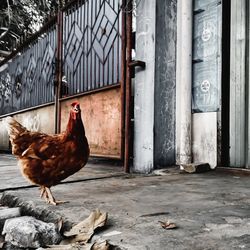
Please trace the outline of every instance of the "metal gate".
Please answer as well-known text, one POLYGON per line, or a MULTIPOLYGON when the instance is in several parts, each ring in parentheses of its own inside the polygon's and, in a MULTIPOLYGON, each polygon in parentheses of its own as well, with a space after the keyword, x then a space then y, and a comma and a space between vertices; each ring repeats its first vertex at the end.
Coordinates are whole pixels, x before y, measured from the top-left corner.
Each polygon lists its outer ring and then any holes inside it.
POLYGON ((87 1, 80 6, 72 5, 63 12, 63 73, 66 77, 68 84, 67 88, 64 89, 64 95, 69 95, 76 94, 114 84, 119 83, 121 78, 121 39, 122 33, 121 10, 122 2, 117 0, 115 1, 100 0, 102 1, 87 1))
POLYGON ((10 56, 0 63, 0 115, 5 115, 32 107, 50 103, 54 101, 53 93, 54 77, 55 69, 57 36, 56 27, 56 18, 52 18, 50 22, 48 23, 37 33, 23 45, 13 52, 10 56))
POLYGON ((125 118, 125 110, 129 110, 130 97, 130 70, 128 65, 131 60, 131 46, 126 46, 131 44, 132 20, 130 11, 126 12, 122 10, 131 5, 132 0, 75 0, 68 4, 38 32, 23 45, 11 54, 10 56, 0 63, 0 118, 12 114, 12 115, 45 105, 55 104, 55 131, 59 133, 61 122, 61 104, 71 98, 78 98, 84 95, 91 94, 113 88, 119 88, 120 96, 121 127, 120 132, 121 148, 119 158, 123 158, 124 152, 124 131, 128 135, 130 125, 125 126, 125 120, 129 122, 129 118, 125 118))

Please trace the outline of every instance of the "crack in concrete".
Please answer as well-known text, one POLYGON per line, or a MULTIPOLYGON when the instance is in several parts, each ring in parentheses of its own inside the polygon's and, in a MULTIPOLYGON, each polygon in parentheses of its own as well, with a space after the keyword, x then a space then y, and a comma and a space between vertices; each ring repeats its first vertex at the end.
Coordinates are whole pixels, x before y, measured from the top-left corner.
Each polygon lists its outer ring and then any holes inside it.
MULTIPOLYGON (((95 177, 83 179, 73 180, 66 181, 58 183, 56 186, 59 185, 74 183, 81 182, 97 180, 107 179, 109 178, 122 177, 127 176, 129 175, 124 173, 122 174, 116 174, 108 176, 95 177)), ((0 193, 2 192, 9 191, 13 191, 22 189, 26 189, 30 188, 39 187, 36 185, 27 185, 23 186, 13 187, 0 189, 0 193)))

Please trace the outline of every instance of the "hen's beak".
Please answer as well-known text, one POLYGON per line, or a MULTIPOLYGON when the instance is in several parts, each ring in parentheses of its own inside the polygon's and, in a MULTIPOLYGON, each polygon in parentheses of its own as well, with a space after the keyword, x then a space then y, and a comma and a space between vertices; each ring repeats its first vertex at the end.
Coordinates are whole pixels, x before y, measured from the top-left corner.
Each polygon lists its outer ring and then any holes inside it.
POLYGON ((79 113, 80 111, 80 106, 78 105, 74 107, 73 110, 75 113, 79 113))

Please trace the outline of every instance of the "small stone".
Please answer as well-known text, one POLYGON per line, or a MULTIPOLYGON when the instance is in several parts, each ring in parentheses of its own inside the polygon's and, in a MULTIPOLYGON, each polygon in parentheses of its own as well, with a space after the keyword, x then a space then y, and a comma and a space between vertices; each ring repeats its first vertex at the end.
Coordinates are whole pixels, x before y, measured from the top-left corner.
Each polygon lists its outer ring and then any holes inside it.
POLYGON ((52 245, 57 244, 61 241, 61 237, 57 230, 56 226, 52 223, 46 223, 29 216, 21 216, 23 217, 14 218, 6 220, 3 230, 2 234, 5 235, 5 241, 9 242, 15 246, 26 248, 26 247, 35 248, 43 247, 47 245, 52 245))

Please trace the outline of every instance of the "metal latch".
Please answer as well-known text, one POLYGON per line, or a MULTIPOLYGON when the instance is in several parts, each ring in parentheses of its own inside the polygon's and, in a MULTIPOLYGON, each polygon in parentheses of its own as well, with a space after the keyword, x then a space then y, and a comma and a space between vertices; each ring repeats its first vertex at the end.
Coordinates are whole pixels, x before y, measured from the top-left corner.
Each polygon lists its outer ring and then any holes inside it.
POLYGON ((131 77, 132 78, 136 77, 135 76, 135 67, 139 67, 144 70, 146 66, 146 63, 143 61, 137 60, 133 60, 129 63, 128 64, 129 69, 130 67, 131 77))
POLYGON ((138 67, 136 66, 143 68, 141 69, 145 69, 146 65, 147 64, 143 61, 137 60, 132 60, 129 64, 128 62, 128 66, 131 67, 138 67))

